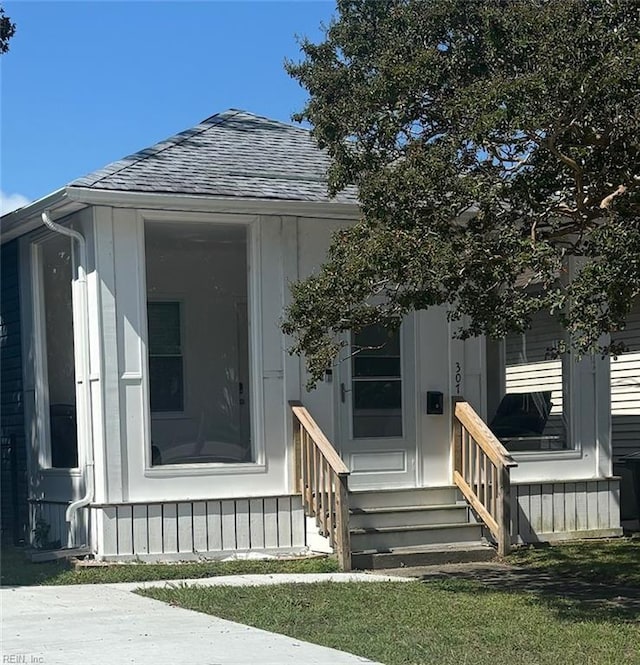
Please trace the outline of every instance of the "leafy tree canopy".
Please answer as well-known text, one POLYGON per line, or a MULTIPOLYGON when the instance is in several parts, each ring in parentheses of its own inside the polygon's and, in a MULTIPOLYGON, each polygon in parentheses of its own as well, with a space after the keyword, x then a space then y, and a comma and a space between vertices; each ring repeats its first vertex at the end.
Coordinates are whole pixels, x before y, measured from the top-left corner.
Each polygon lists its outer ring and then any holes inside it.
POLYGON ((459 336, 486 334, 495 338, 527 329, 533 313, 544 308, 561 319, 577 353, 617 351, 601 342, 603 334, 621 327, 640 286, 640 4, 627 0, 338 0, 338 17, 331 22, 320 45, 302 40, 303 61, 287 64, 288 72, 306 88, 311 98, 295 119, 309 121, 317 142, 331 155, 330 190, 333 194, 351 183, 358 186, 362 220, 334 236, 326 263, 318 274, 292 286, 293 300, 282 329, 295 337, 293 351, 306 356, 313 382, 319 378, 340 348, 342 333, 377 321, 395 327, 409 310, 449 303, 451 318, 460 322, 459 336), (567 265, 579 265, 575 278, 568 282, 567 265))
POLYGON ((9 49, 9 41, 15 33, 15 24, 11 22, 10 18, 5 14, 4 10, 0 5, 0 54, 6 53, 9 49))

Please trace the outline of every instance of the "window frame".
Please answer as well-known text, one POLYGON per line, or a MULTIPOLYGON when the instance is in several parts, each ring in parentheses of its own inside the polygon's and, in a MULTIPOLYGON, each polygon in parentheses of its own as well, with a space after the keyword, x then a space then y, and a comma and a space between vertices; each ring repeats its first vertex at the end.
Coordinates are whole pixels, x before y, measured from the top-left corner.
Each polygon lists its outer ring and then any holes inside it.
POLYGON ((71 467, 53 466, 52 459, 49 377, 44 280, 43 245, 49 241, 61 237, 58 233, 46 231, 34 235, 30 240, 29 245, 31 294, 31 314, 33 318, 33 347, 34 357, 33 361, 35 428, 36 440, 41 445, 37 445, 37 466, 41 471, 54 475, 78 475, 81 467, 78 425, 78 405, 80 398, 78 389, 76 348, 77 344, 75 325, 77 303, 74 296, 77 268, 77 259, 73 242, 68 238, 71 257, 71 279, 69 283, 72 312, 72 328, 75 402, 76 414, 76 465, 71 467))
POLYGON ((376 441, 385 439, 394 440, 404 440, 407 432, 406 395, 406 374, 404 366, 405 359, 404 322, 395 332, 398 337, 398 354, 380 357, 397 357, 399 361, 399 376, 366 376, 356 377, 354 371, 355 359, 358 353, 353 353, 353 343, 356 335, 351 330, 348 334, 350 356, 348 366, 349 393, 348 408, 348 429, 350 438, 354 441, 376 441), (355 436, 355 384, 384 380, 385 378, 400 384, 401 401, 399 414, 392 414, 400 417, 400 434, 375 436, 355 436))
MULTIPOLYGON (((137 210, 136 215, 138 245, 137 249, 139 276, 138 303, 142 314, 141 329, 145 332, 142 341, 145 353, 143 357, 148 358, 148 327, 146 303, 148 299, 146 235, 147 225, 184 223, 242 226, 245 232, 247 281, 245 298, 247 303, 250 418, 251 461, 230 463, 210 462, 183 464, 152 465, 151 419, 149 385, 149 368, 147 359, 142 361, 141 374, 143 392, 144 434, 143 477, 148 478, 168 478, 263 473, 267 473, 264 418, 264 385, 261 379, 263 365, 263 341, 260 333, 262 329, 262 238, 261 217, 252 215, 166 210, 137 210)), ((154 413, 153 419, 183 418, 183 414, 154 413)), ((185 404, 189 397, 188 381, 185 385, 185 404)), ((171 294, 170 299, 177 300, 177 294, 171 294)), ((183 368, 186 376, 187 369, 186 364, 183 368)))
MULTIPOLYGON (((184 296, 173 294, 169 295, 155 294, 152 298, 147 298, 145 312, 147 331, 147 359, 149 390, 149 413, 151 418, 160 420, 163 419, 176 419, 184 417, 187 411, 188 399, 188 394, 187 389, 188 383, 186 380, 187 373, 185 349, 185 320, 186 322, 185 309, 186 305, 184 296), (151 407, 151 369, 150 360, 152 356, 151 351, 151 343, 149 337, 149 324, 148 309, 149 305, 157 303, 174 303, 178 305, 179 315, 180 345, 180 357, 182 361, 182 410, 153 411, 151 407)), ((154 354, 159 357, 178 357, 174 355, 154 354)))
MULTIPOLYGON (((578 365, 570 354, 564 353, 559 356, 562 364, 562 378, 563 420, 565 428, 565 435, 566 447, 559 449, 537 449, 508 451, 517 460, 528 461, 542 461, 552 459, 576 459, 582 457, 582 443, 580 438, 577 434, 576 420, 579 407, 580 396, 576 390, 576 382, 575 375, 578 365)), ((503 397, 506 393, 506 339, 502 338, 499 342, 500 368, 500 379, 499 392, 503 397)), ((487 414, 488 422, 492 419, 494 414, 487 414)))

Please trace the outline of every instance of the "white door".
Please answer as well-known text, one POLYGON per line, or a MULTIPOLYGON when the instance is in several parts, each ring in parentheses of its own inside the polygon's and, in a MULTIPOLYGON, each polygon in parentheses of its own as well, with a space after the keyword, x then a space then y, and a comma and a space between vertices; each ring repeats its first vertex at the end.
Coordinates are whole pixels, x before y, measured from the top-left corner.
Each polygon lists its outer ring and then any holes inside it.
POLYGON ((416 426, 415 353, 413 316, 393 333, 378 325, 369 326, 359 333, 351 335, 350 345, 340 365, 338 392, 338 406, 341 455, 352 472, 349 483, 351 489, 407 487, 416 485, 416 426))

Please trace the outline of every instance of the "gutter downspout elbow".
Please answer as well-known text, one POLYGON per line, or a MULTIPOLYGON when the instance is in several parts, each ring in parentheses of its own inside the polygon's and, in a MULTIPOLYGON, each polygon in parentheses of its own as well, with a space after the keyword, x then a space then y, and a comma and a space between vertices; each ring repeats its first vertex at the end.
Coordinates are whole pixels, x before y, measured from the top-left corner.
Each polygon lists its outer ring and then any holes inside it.
POLYGON ((84 409, 79 439, 82 443, 82 450, 84 454, 84 470, 83 475, 85 490, 83 497, 70 503, 67 507, 65 517, 66 521, 70 524, 70 547, 76 546, 75 540, 76 534, 73 527, 78 509, 90 504, 94 497, 95 484, 94 475, 94 460, 93 437, 91 418, 90 355, 90 347, 88 327, 87 285, 86 274, 87 257, 86 238, 79 232, 56 223, 51 219, 48 209, 41 214, 42 220, 46 227, 55 232, 66 236, 77 242, 79 259, 76 263, 77 271, 76 280, 77 284, 79 319, 78 323, 77 336, 80 348, 77 357, 79 361, 79 375, 76 380, 82 387, 83 403, 84 409))

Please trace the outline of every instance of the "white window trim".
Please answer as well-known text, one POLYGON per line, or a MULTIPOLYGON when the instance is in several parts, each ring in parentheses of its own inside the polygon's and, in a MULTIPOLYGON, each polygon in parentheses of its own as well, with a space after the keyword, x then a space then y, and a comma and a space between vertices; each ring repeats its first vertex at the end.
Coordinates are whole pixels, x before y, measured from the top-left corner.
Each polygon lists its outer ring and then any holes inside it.
MULTIPOLYGON (((566 438, 571 447, 559 450, 531 451, 509 451, 515 461, 525 462, 530 461, 543 461, 571 459, 581 459, 583 455, 581 436, 577 434, 581 431, 577 426, 577 413, 580 407, 581 398, 579 388, 580 383, 576 379, 575 374, 578 368, 578 364, 571 355, 562 354, 563 409, 565 413, 566 438)), ((501 339, 500 344, 500 361, 502 366, 500 392, 505 395, 506 387, 505 371, 506 367, 506 339, 501 339)))
POLYGON ((139 239, 140 290, 138 299, 141 312, 142 373, 142 403, 144 423, 144 477, 160 478, 258 473, 266 473, 267 469, 265 458, 264 393, 262 378, 263 358, 261 338, 262 316, 260 276, 261 272, 261 239, 260 216, 228 213, 197 213, 174 210, 166 211, 137 209, 136 213, 139 239), (176 223, 176 221, 191 223, 241 225, 246 228, 247 252, 247 299, 248 311, 250 410, 252 462, 232 464, 213 463, 153 466, 151 462, 151 419, 149 385, 147 298, 145 234, 145 223, 176 223))

